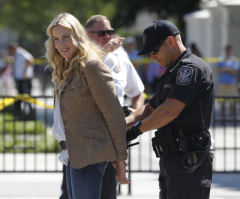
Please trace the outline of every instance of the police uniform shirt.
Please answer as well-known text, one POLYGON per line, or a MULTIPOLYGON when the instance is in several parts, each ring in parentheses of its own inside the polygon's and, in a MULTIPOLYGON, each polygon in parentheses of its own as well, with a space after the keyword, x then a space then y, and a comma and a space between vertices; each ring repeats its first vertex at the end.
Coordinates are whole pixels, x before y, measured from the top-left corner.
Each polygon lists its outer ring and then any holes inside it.
POLYGON ((152 98, 150 99, 149 104, 155 109, 159 106, 166 101, 167 98, 171 98, 176 99, 186 104, 185 108, 181 113, 178 118, 178 124, 181 124, 181 128, 190 133, 193 131, 201 129, 203 124, 203 118, 204 120, 204 128, 209 130, 210 124, 212 111, 214 99, 214 87, 212 71, 210 69, 202 59, 194 55, 187 49, 176 61, 173 65, 168 67, 158 81, 157 86, 156 92, 152 98), (200 111, 202 106, 202 112, 200 111))
POLYGON ((104 63, 111 69, 115 87, 118 98, 121 105, 121 106, 125 106, 126 101, 125 103, 124 95, 126 95, 130 98, 132 98, 140 94, 144 91, 144 86, 134 67, 127 56, 127 55, 123 54, 122 49, 123 51, 122 47, 120 47, 113 52, 108 54, 105 58, 104 63))

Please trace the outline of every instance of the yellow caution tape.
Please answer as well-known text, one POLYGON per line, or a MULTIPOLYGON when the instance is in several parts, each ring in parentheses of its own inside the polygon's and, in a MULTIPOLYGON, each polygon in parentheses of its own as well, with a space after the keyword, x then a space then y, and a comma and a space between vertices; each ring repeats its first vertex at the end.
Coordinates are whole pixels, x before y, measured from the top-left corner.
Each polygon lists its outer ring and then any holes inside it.
MULTIPOLYGON (((20 100, 33 104, 39 105, 39 106, 50 109, 54 109, 54 106, 52 105, 47 105, 40 101, 35 98, 34 98, 27 94, 19 94, 15 97, 7 97, 0 100, 0 111, 14 103, 15 101, 20 100)), ((228 101, 240 101, 240 99, 238 98, 215 98, 216 101, 221 101, 219 102, 228 101)), ((144 94, 144 98, 145 100, 149 100, 152 96, 145 93, 144 94)))
POLYGON ((215 101, 223 102, 226 101, 232 101, 230 102, 235 101, 240 101, 240 98, 215 98, 215 101))
POLYGON ((47 64, 48 63, 46 59, 42 59, 38 58, 34 60, 34 64, 38 65, 43 64, 47 64))
POLYGON ((41 106, 45 108, 53 109, 55 107, 52 105, 47 105, 36 99, 27 94, 19 94, 15 97, 10 97, 4 98, 1 100, 0 101, 0 111, 7 107, 8 106, 14 103, 15 101, 20 100, 30 103, 35 104, 41 106))
MULTIPOLYGON (((148 64, 152 61, 151 58, 142 58, 144 59, 131 60, 133 64, 148 64)), ((217 57, 201 57, 202 59, 208 63, 216 63, 220 62, 220 59, 217 57)), ((235 59, 238 61, 240 61, 240 58, 238 57, 235 59)))
POLYGON ((147 95, 145 92, 144 94, 144 100, 148 100, 153 96, 147 95))
MULTIPOLYGON (((131 60, 133 64, 148 64, 153 61, 151 59, 150 57, 145 57, 143 58, 138 59, 134 60, 131 60)), ((220 57, 201 57, 202 59, 208 63, 216 63, 220 61, 219 58, 220 57)), ((34 64, 38 65, 42 64, 46 64, 48 63, 46 59, 37 58, 34 60, 34 64)), ((236 60, 239 61, 240 61, 240 57, 236 57, 236 60)))
MULTIPOLYGON (((7 97, 0 100, 0 111, 14 103, 15 101, 20 100, 33 104, 35 104, 41 106, 45 108, 54 109, 54 106, 52 105, 47 105, 40 101, 34 98, 27 94, 19 94, 15 97, 7 97)), ((144 99, 147 100, 151 98, 153 96, 147 95, 145 92, 144 95, 144 99)))
POLYGON ((0 101, 0 111, 4 109, 6 107, 10 105, 15 102, 15 99, 13 98, 5 98, 1 100, 0 101))

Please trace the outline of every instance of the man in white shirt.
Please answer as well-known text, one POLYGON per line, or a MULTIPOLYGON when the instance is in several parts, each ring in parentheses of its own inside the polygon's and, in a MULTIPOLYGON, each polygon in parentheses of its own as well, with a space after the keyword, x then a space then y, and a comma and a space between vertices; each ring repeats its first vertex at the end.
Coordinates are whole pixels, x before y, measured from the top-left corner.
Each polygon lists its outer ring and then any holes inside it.
MULTIPOLYGON (((128 105, 125 99, 125 95, 130 98, 132 108, 135 109, 139 108, 140 106, 144 104, 144 97, 143 93, 144 89, 144 86, 136 71, 125 52, 121 46, 124 39, 120 37, 116 38, 113 38, 114 31, 107 17, 100 15, 95 15, 88 19, 85 25, 85 28, 90 39, 99 45, 107 55, 106 56, 104 62, 111 70, 115 85, 116 92, 121 105, 123 107, 128 105)), ((102 191, 101 199, 116 199, 116 188, 115 169, 110 162, 104 174, 103 180, 102 191)))
POLYGON ((135 109, 139 107, 139 103, 144 104, 144 99, 143 94, 144 88, 143 84, 141 80, 137 74, 135 69, 130 61, 126 56, 122 54, 122 49, 118 48, 122 44, 123 38, 113 38, 114 31, 111 27, 109 20, 105 16, 99 15, 93 15, 87 22, 85 26, 88 35, 90 39, 98 44, 103 50, 107 55, 104 62, 112 70, 112 74, 114 79, 116 91, 121 105, 125 107, 124 94, 131 98, 132 107, 135 109))
MULTIPOLYGON (((12 43, 11 45, 10 43, 8 50, 9 50, 9 54, 15 58, 15 59, 13 67, 13 72, 18 92, 18 94, 31 94, 31 86, 32 88, 31 80, 33 76, 33 65, 34 59, 33 57, 28 51, 21 47, 16 43, 12 43)), ((21 101, 17 101, 15 104, 15 108, 16 114, 22 115, 21 114, 21 101)), ((31 107, 29 103, 30 112, 31 111, 31 107)))

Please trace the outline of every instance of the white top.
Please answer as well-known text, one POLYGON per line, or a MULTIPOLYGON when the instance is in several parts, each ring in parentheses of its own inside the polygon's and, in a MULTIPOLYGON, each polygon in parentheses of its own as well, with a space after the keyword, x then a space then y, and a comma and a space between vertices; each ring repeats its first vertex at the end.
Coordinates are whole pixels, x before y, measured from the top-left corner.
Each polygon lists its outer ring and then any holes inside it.
POLYGON ((65 131, 63 122, 60 111, 60 106, 58 98, 56 96, 55 101, 55 103, 53 116, 54 120, 52 128, 52 133, 55 139, 59 141, 59 142, 62 141, 66 141, 65 135, 65 131))
POLYGON ((112 70, 112 74, 114 81, 116 92, 121 105, 121 106, 125 106, 126 104, 124 97, 124 95, 126 95, 130 98, 132 98, 140 94, 144 91, 144 86, 134 67, 130 61, 125 51, 121 46, 113 52, 108 54, 105 58, 104 63, 112 70))
MULTIPOLYGON (((23 80, 24 78, 24 71, 27 61, 30 60, 34 59, 32 55, 27 51, 24 49, 20 47, 18 47, 16 51, 15 57, 14 70, 14 77, 18 80, 23 80)), ((27 69, 27 76, 30 78, 34 77, 33 76, 33 66, 29 66, 27 69)))
MULTIPOLYGON (((55 139, 59 141, 66 141, 65 132, 64 126, 60 111, 60 106, 58 98, 56 96, 55 101, 54 111, 53 115, 54 121, 52 128, 52 133, 55 139)), ((69 157, 68 150, 62 150, 58 158, 60 162, 61 162, 66 165, 68 164, 68 159, 69 157)))

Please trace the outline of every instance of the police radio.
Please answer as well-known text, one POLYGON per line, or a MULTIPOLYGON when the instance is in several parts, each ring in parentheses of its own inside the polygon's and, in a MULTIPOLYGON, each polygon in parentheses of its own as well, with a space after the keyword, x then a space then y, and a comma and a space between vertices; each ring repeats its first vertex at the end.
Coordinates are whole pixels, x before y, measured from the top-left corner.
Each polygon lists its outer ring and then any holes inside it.
POLYGON ((190 137, 190 150, 192 151, 187 153, 181 158, 180 163, 177 167, 176 165, 176 170, 182 173, 190 173, 194 171, 201 165, 208 160, 205 160, 207 154, 209 154, 211 158, 212 156, 213 158, 213 154, 209 152, 211 144, 211 136, 209 131, 204 129, 204 121, 203 117, 201 99, 200 102, 200 109, 202 121, 202 127, 200 131, 198 132, 194 132, 190 137))

